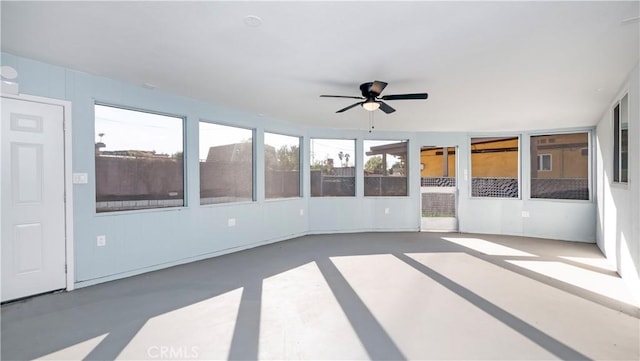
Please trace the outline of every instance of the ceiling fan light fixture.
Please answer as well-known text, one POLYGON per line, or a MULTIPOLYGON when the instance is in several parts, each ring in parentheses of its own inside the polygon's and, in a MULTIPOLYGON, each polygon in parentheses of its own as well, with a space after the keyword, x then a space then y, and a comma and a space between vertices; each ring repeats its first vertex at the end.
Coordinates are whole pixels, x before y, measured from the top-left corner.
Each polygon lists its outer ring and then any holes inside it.
POLYGON ((377 110, 380 106, 380 103, 373 100, 367 100, 366 102, 362 103, 362 107, 366 110, 369 111, 373 111, 377 110))

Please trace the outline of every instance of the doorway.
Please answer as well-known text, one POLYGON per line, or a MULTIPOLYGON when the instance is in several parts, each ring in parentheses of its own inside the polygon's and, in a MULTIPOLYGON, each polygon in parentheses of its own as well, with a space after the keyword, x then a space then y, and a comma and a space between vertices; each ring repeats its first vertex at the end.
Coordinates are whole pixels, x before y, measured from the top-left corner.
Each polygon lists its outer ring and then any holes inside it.
POLYGON ((65 146, 70 140, 69 134, 64 131, 69 109, 63 105, 34 101, 34 97, 20 96, 10 97, 2 95, 2 112, 0 160, 2 180, 0 189, 1 219, 0 225, 2 270, 1 302, 7 301, 56 290, 73 288, 69 281, 67 264, 68 254, 72 251, 69 232, 71 223, 68 219, 71 198, 67 191, 70 187, 66 175, 70 158, 65 146))
POLYGON ((458 231, 457 208, 457 146, 423 146, 420 153, 421 169, 421 231, 430 231, 453 232, 458 231))

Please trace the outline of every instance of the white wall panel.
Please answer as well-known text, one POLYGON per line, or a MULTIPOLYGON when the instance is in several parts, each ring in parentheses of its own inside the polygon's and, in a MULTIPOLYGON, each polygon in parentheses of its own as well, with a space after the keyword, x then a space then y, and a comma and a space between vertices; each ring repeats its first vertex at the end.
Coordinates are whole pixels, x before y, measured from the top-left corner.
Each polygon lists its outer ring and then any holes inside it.
POLYGON ((635 292, 636 298, 640 300, 640 182, 640 72, 638 66, 636 66, 612 103, 610 108, 604 114, 597 127, 597 190, 597 242, 602 251, 635 292), (629 101, 629 167, 628 184, 613 183, 613 129, 612 110, 615 103, 627 92, 629 101))

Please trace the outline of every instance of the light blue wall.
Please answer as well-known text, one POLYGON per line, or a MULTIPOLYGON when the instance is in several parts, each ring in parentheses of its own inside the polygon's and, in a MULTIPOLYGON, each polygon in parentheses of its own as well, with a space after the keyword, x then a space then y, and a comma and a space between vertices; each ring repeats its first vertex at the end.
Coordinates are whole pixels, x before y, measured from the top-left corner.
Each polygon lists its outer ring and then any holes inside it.
MULTIPOLYGON (((268 119, 125 83, 58 67, 2 53, 2 64, 13 66, 18 72, 21 93, 72 101, 73 172, 89 173, 89 184, 74 184, 74 235, 76 282, 89 284, 187 260, 304 234, 308 230, 307 203, 305 198, 266 201, 264 197, 263 166, 258 162, 257 202, 244 204, 199 206, 198 147, 198 123, 200 119, 228 122, 257 129, 256 141, 261 142, 263 131, 284 132, 305 137, 306 131, 299 127, 268 119), (94 123, 94 101, 160 112, 186 117, 185 133, 188 140, 185 144, 187 207, 179 208, 95 214, 94 123), (96 247, 96 235, 107 235, 107 246, 96 247), (227 227, 227 218, 236 218, 236 227, 227 227), (300 209, 304 210, 304 216, 300 216, 300 209)), ((258 146, 257 159, 263 159, 263 149, 258 146)))
MULTIPOLYGON (((594 201, 558 202, 528 199, 528 180, 523 177, 522 200, 471 199, 469 181, 462 178, 464 168, 469 171, 469 133, 401 132, 374 132, 303 127, 150 89, 18 57, 4 53, 1 60, 3 65, 13 66, 18 72, 21 93, 72 101, 73 141, 73 172, 89 173, 89 184, 74 185, 74 221, 76 281, 79 286, 100 282, 192 260, 312 233, 371 231, 418 231, 420 226, 420 147, 426 145, 458 145, 459 203, 459 224, 462 232, 520 235, 579 241, 594 242, 596 210, 594 201), (171 114, 186 117, 186 206, 182 208, 95 214, 94 125, 93 105, 95 101, 171 114), (252 203, 199 206, 198 123, 200 119, 222 122, 256 129, 256 143, 261 145, 264 131, 303 136, 303 198, 265 201, 263 151, 260 145, 257 150, 257 201, 252 203), (311 198, 309 187, 309 143, 310 137, 356 139, 356 174, 362 174, 362 139, 409 139, 409 197, 363 197, 363 177, 356 179, 357 197, 311 198), (96 247, 96 235, 107 235, 107 246, 96 247), (227 227, 228 217, 237 219, 237 227, 227 227), (522 218, 522 210, 530 211, 531 218, 522 218)), ((524 133, 521 159, 528 159, 528 137, 524 133)), ((528 174, 528 162, 522 162, 522 174, 528 174)))
MULTIPOLYGON (((356 174, 363 174, 364 165, 363 158, 363 140, 367 139, 382 140, 408 140, 409 148, 408 161, 410 165, 409 170, 409 197, 364 197, 364 177, 356 177, 356 197, 309 197, 309 233, 353 232, 379 230, 418 231, 420 227, 420 183, 419 166, 419 146, 416 140, 416 133, 398 132, 377 132, 370 133, 365 130, 347 130, 308 128, 308 133, 315 138, 328 138, 357 139, 355 160, 356 174), (387 207, 389 212, 385 213, 387 207)), ((305 171, 308 172, 309 163, 305 162, 305 171)), ((308 152, 304 159, 310 159, 308 152)))
MULTIPOLYGON (((573 201, 530 199, 529 137, 533 135, 548 134, 555 132, 586 131, 591 129, 556 129, 531 132, 489 133, 484 134, 478 133, 419 133, 416 140, 419 146, 431 145, 442 146, 457 145, 458 205, 459 228, 460 232, 495 234, 518 235, 593 243, 595 239, 595 218, 596 214, 595 195, 588 201, 573 201), (480 136, 501 136, 499 135, 520 136, 520 199, 496 199, 471 197, 471 181, 470 138, 480 136), (523 218, 522 211, 529 212, 530 217, 523 218), (464 178, 465 170, 468 176, 464 178)), ((414 169, 419 169, 419 161, 412 163, 414 169)))

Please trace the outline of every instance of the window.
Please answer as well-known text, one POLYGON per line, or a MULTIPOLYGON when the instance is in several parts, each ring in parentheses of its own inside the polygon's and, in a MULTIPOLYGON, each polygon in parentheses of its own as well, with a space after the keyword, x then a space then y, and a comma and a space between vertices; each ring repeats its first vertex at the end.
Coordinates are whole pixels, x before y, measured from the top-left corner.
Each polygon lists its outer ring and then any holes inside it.
POLYGON ((254 200, 253 189, 253 130, 203 122, 199 123, 200 204, 210 204, 249 201, 254 200))
POLYGON ((472 197, 478 197, 513 198, 519 198, 519 137, 478 137, 476 138, 471 138, 471 173, 472 197))
POLYGON ((300 182, 300 138, 296 137, 264 132, 265 173, 265 195, 267 199, 293 197, 300 197, 301 193, 300 182))
POLYGON ((342 196, 355 196, 355 140, 323 139, 311 139, 310 146, 310 166, 311 170, 310 174, 311 192, 311 197, 342 196))
POLYGON ((408 140, 394 141, 364 140, 364 196, 407 196, 407 176, 408 172, 407 165, 408 140))
POLYGON ((614 120, 614 175, 614 182, 627 183, 628 181, 628 95, 625 95, 621 100, 614 108, 614 112, 613 116, 614 120))
POLYGON ((535 164, 531 164, 531 198, 589 200, 589 183, 588 179, 589 167, 588 149, 589 145, 589 132, 584 132, 574 133, 531 136, 531 159, 538 162, 537 168, 535 164), (553 137, 554 142, 542 141, 553 137), (550 161, 554 158, 553 167, 550 161))
POLYGON ((103 212, 184 206, 183 125, 182 118, 95 104, 95 129, 96 133, 95 146, 96 212, 103 212))
POLYGON ((537 170, 540 171, 551 171, 552 169, 552 155, 550 154, 540 154, 536 157, 538 158, 537 170))

